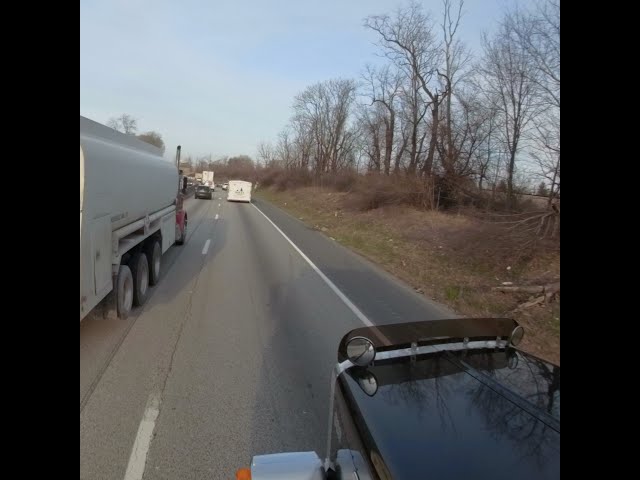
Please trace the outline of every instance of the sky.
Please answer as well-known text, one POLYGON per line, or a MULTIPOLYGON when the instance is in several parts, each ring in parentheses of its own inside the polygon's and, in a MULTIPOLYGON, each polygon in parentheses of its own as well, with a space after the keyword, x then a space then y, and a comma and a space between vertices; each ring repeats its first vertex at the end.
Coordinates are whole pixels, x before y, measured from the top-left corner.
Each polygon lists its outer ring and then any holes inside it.
MULTIPOLYGON (((250 155, 255 158, 260 141, 273 141, 289 121, 294 96, 309 85, 333 78, 359 78, 366 65, 378 63, 375 34, 362 26, 364 18, 370 15, 392 13, 398 6, 407 4, 408 0, 180 0, 80 0, 80 114, 104 124, 112 117, 126 113, 137 119, 139 132, 154 130, 162 135, 166 145, 166 156, 173 157, 177 145, 182 145, 182 157, 250 155)), ((493 31, 503 11, 517 0, 465 0, 463 19, 460 28, 461 39, 475 52, 479 53, 481 33, 493 31)), ((421 3, 439 21, 442 14, 442 0, 425 0, 421 3)))

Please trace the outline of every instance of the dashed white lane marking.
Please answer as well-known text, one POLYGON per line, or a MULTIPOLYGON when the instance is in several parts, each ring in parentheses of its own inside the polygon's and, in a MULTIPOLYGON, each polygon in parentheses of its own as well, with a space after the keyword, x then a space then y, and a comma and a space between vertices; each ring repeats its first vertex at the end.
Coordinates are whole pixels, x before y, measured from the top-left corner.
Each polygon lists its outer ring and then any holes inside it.
POLYGON ((208 240, 206 241, 202 251, 202 255, 206 255, 210 245, 211 240, 210 239, 206 239, 208 240))
POLYGON ((143 477, 147 457, 157 417, 158 417, 160 404, 160 395, 156 393, 152 393, 149 397, 135 440, 125 475, 124 480, 141 480, 143 477))

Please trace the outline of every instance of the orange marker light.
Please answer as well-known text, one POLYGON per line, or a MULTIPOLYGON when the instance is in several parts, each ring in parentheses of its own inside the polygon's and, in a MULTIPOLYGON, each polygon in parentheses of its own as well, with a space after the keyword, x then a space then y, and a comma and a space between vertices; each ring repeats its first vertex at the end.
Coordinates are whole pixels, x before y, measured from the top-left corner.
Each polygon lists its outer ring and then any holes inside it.
POLYGON ((236 480, 251 480, 251 472, 249 468, 242 468, 236 471, 236 480))

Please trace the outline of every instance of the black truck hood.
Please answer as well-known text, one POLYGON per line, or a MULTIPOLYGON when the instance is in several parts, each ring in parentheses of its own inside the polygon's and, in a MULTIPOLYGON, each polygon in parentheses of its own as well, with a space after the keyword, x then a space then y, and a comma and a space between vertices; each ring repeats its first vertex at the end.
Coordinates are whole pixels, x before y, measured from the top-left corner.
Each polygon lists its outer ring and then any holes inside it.
POLYGON ((353 417, 367 456, 382 479, 442 478, 447 479, 537 479, 560 478, 559 368, 511 347, 499 349, 481 349, 462 351, 443 351, 419 355, 412 360, 408 357, 378 361, 368 367, 352 367, 339 376, 339 386, 353 417), (375 375, 378 388, 372 397, 360 387, 357 377, 375 375))

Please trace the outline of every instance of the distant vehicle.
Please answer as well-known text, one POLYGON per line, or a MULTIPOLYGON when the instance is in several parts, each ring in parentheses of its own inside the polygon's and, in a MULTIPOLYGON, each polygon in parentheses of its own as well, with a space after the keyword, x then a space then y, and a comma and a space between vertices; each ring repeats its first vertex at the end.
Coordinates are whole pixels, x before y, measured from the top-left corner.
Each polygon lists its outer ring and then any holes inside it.
POLYGON ((209 186, 205 185, 200 185, 196 187, 195 192, 195 198, 198 199, 212 199, 212 190, 209 186))
POLYGON ((235 477, 256 480, 276 479, 357 479, 364 480, 441 478, 455 479, 560 479, 560 368, 517 348, 525 332, 514 320, 503 318, 460 319, 425 321, 358 328, 347 333, 339 343, 337 363, 333 369, 328 410, 328 434, 324 461, 313 451, 279 453, 253 456, 250 468, 239 469, 235 477))
POLYGON ((225 192, 228 188, 228 183, 223 183, 222 186, 222 188, 225 192))
POLYGON ((203 171, 202 173, 203 177, 202 180, 203 184, 208 186, 212 188, 215 192, 214 173, 213 171, 203 171))
POLYGON ((228 188, 227 201, 247 202, 251 203, 251 196, 252 182, 235 180, 228 183, 228 188))

